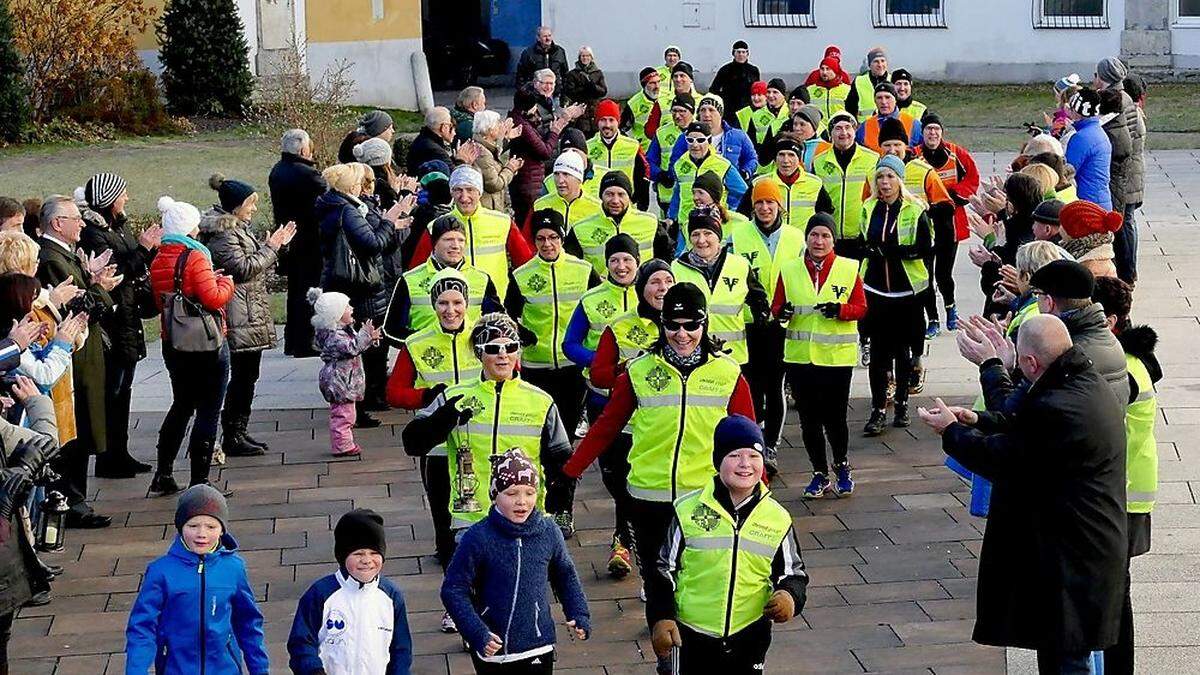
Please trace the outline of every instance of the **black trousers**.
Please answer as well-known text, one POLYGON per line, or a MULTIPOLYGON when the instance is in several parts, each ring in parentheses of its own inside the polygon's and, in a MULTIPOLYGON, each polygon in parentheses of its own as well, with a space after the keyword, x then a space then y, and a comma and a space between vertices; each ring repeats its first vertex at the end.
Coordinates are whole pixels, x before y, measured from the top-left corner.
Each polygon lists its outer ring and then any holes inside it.
POLYGON ((451 516, 449 506, 451 494, 447 456, 431 456, 427 455, 420 458, 420 469, 423 483, 429 503, 429 507, 434 527, 436 556, 443 569, 448 565, 456 548, 456 544, 451 527, 451 516))
MULTIPOLYGON (((615 512, 615 526, 614 533, 621 545, 632 549, 633 539, 629 513, 629 498, 627 480, 630 468, 628 456, 632 443, 632 435, 621 433, 598 459, 603 483, 614 502, 615 512)), ((594 423, 604 408, 589 395, 586 407, 588 423, 594 423)))
POLYGON ((263 352, 260 350, 236 352, 230 354, 230 376, 224 399, 221 421, 222 429, 227 437, 245 430, 250 414, 255 392, 256 383, 259 378, 263 352))
POLYGON ((921 296, 890 297, 872 294, 868 294, 868 310, 865 320, 865 334, 871 341, 871 358, 869 369, 872 403, 873 408, 880 410, 886 408, 886 395, 890 371, 894 375, 896 386, 895 400, 896 404, 906 404, 908 397, 908 384, 912 379, 914 360, 921 352, 914 352, 915 347, 923 349, 925 325, 921 296))
POLYGON ((317 356, 318 354, 314 347, 314 337, 315 331, 311 323, 314 307, 306 300, 306 294, 309 288, 319 286, 320 282, 319 264, 315 270, 307 271, 293 269, 289 271, 287 278, 287 294, 286 301, 287 319, 284 330, 284 353, 299 358, 317 356))
POLYGON ((682 645, 679 651, 679 673, 686 674, 710 672, 725 675, 758 675, 764 672, 766 654, 771 644, 771 622, 764 618, 725 639, 720 639, 697 632, 682 623, 678 623, 682 645))
POLYGON ((137 364, 137 360, 129 360, 113 352, 105 354, 105 414, 107 438, 107 451, 97 456, 97 467, 109 462, 122 463, 130 458, 128 443, 131 394, 137 364))
MULTIPOLYGON (((361 354, 365 378, 365 393, 364 400, 373 401, 386 401, 386 387, 388 376, 387 368, 389 345, 383 341, 378 345, 370 347, 361 354)), ((382 325, 382 319, 376 321, 376 326, 382 325)))
POLYGON ((550 675, 553 671, 555 656, 554 651, 517 661, 502 663, 490 663, 482 660, 475 652, 470 653, 476 673, 480 675, 550 675))
MULTIPOLYGON (((924 261, 942 298, 944 307, 955 305, 955 283, 953 277, 953 272, 958 246, 956 239, 953 219, 940 218, 935 220, 934 251, 924 261)), ((938 320, 935 297, 932 292, 928 292, 924 300, 926 314, 930 320, 938 320)))
POLYGON ((656 502, 630 497, 630 521, 634 538, 634 551, 640 575, 643 581, 651 576, 667 536, 668 530, 675 515, 673 504, 669 502, 656 502))
POLYGON ((15 612, 10 612, 0 616, 0 675, 8 675, 9 670, 8 663, 8 646, 11 636, 11 630, 15 612))
POLYGON ((195 416, 189 441, 189 450, 192 454, 192 484, 207 479, 213 443, 216 437, 221 404, 224 397, 229 375, 229 353, 227 343, 219 351, 188 353, 175 351, 164 340, 162 349, 172 388, 172 403, 159 430, 158 451, 158 474, 170 475, 189 422, 195 416))
POLYGON ((576 440, 575 431, 581 418, 585 386, 581 369, 576 366, 555 369, 541 368, 526 368, 521 371, 521 376, 528 382, 538 387, 551 396, 557 406, 567 433, 572 442, 576 440))
POLYGON ((51 463, 53 470, 59 475, 59 479, 53 482, 51 488, 59 491, 65 496, 69 505, 73 507, 79 506, 78 510, 86 512, 90 509, 83 506, 87 494, 88 484, 88 473, 91 449, 79 440, 75 439, 63 445, 58 455, 51 463))
POLYGON ((848 432, 847 417, 853 366, 830 367, 807 364, 788 364, 788 380, 799 415, 803 441, 814 472, 829 474, 829 466, 826 454, 826 440, 832 450, 833 464, 838 465, 847 463, 848 445, 848 432))
POLYGON ((785 371, 782 366, 785 331, 784 327, 777 324, 771 324, 766 326, 747 326, 748 362, 742 366, 742 372, 748 383, 754 404, 756 418, 764 428, 764 441, 768 447, 777 448, 780 442, 786 414, 786 401, 784 389, 785 371))

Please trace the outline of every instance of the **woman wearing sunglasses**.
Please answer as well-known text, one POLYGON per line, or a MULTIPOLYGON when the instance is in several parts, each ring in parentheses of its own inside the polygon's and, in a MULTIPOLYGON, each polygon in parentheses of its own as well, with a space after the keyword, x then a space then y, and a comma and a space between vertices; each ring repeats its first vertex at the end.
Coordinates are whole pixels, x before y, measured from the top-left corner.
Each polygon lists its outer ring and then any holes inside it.
MULTIPOLYGON (((577 477, 612 445, 627 424, 632 430, 632 447, 629 454, 630 472, 627 481, 629 495, 628 514, 634 533, 638 563, 643 580, 650 574, 673 517, 673 499, 708 485, 716 471, 711 460, 714 429, 726 415, 739 414, 754 419, 754 410, 749 389, 737 363, 722 352, 719 342, 709 335, 706 293, 692 283, 674 284, 663 297, 660 337, 646 353, 629 361, 626 372, 617 378, 608 404, 563 470, 569 477, 577 477)), ((661 617, 648 617, 650 627, 661 617)))
POLYGON ((491 460, 511 450, 519 450, 535 465, 541 464, 546 479, 538 494, 538 507, 551 515, 570 512, 574 481, 563 477, 562 467, 573 451, 557 406, 546 392, 522 379, 516 370, 521 358, 521 344, 517 324, 502 312, 483 315, 470 333, 470 343, 481 365, 481 377, 448 387, 415 415, 401 435, 405 451, 411 456, 424 456, 443 443, 447 450, 450 485, 449 504, 452 530, 456 532, 484 519, 490 507, 488 489, 491 479, 491 460))

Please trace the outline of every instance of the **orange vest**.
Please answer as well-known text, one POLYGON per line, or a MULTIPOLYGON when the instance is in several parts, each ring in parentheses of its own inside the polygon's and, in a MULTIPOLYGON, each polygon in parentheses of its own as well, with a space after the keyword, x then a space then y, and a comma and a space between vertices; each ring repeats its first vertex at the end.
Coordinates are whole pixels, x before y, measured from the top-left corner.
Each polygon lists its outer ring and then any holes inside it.
MULTIPOLYGON (((872 115, 863 123, 864 131, 864 137, 862 145, 882 155, 883 153, 879 143, 880 121, 878 115, 872 115)), ((911 143, 914 119, 907 113, 903 112, 899 112, 898 117, 903 125, 911 143)))
MULTIPOLYGON (((958 172, 959 164, 957 155, 958 147, 952 143, 943 141, 942 145, 947 149, 948 158, 944 165, 933 167, 948 192, 953 193, 953 188, 958 182, 958 172)), ((962 241, 970 237, 970 233, 965 213, 962 206, 956 205, 954 221, 955 221, 955 235, 956 241, 962 241)), ((924 156, 924 146, 920 145, 916 150, 917 154, 928 162, 928 158, 924 156)))

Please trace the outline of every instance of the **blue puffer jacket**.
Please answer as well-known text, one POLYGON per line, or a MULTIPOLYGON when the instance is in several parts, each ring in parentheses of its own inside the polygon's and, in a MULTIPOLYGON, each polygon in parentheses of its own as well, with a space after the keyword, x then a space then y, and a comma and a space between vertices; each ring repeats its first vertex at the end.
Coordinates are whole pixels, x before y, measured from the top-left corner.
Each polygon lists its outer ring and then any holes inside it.
POLYGON ((166 555, 151 562, 147 569, 137 598, 131 610, 126 632, 126 675, 145 675, 153 665, 158 674, 177 674, 230 675, 243 673, 242 661, 251 675, 265 674, 269 671, 268 656, 264 647, 263 619, 248 581, 245 564, 236 551, 236 541, 225 533, 216 552, 201 556, 189 551, 178 535, 166 555))
POLYGON ((342 292, 349 296, 357 320, 381 319, 386 312, 390 290, 383 283, 383 257, 392 253, 399 243, 394 226, 383 218, 376 206, 329 189, 315 201, 314 210, 319 221, 320 247, 323 264, 321 281, 323 290, 342 292), (378 282, 365 287, 348 288, 329 282, 333 262, 332 253, 338 228, 344 231, 349 245, 356 254, 364 270, 373 270, 378 282))
POLYGON ((1075 176, 1078 198, 1092 202, 1108 210, 1112 210, 1112 204, 1110 188, 1111 143, 1096 117, 1090 117, 1078 120, 1072 123, 1075 130, 1069 139, 1065 151, 1065 160, 1077 170, 1075 176))
MULTIPOLYGON (((753 142, 745 132, 731 126, 727 121, 722 121, 722 134, 721 142, 715 148, 739 173, 746 180, 757 172, 759 165, 757 153, 753 142)), ((687 151, 686 134, 681 134, 672 149, 670 162, 673 167, 675 161, 687 151)), ((736 208, 736 203, 732 202, 730 209, 736 208)))
POLYGON ((555 623, 550 610, 550 592, 551 586, 562 602, 564 615, 590 634, 590 615, 582 586, 560 530, 549 517, 535 510, 523 524, 514 523, 492 508, 487 517, 467 530, 446 570, 441 592, 442 602, 455 621, 460 633, 474 651, 481 654, 489 639, 489 632, 498 635, 504 646, 496 656, 517 655, 555 643, 555 623))

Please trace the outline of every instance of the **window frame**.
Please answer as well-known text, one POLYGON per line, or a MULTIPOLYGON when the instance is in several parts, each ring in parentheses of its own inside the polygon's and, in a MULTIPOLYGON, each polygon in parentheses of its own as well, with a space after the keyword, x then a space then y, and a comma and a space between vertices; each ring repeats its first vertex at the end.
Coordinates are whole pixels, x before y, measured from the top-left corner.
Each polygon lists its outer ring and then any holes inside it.
POLYGON ((1049 0, 1032 0, 1032 12, 1033 28, 1040 30, 1107 30, 1112 28, 1111 21, 1111 13, 1109 9, 1109 0, 1101 0, 1101 15, 1046 15, 1045 6, 1049 0), (1090 21, 1095 21, 1095 25, 1086 25, 1090 21), (1071 25, 1076 21, 1080 25, 1071 25))
POLYGON ((937 11, 925 14, 889 12, 887 8, 890 0, 873 0, 872 11, 873 27, 877 29, 881 28, 896 29, 944 29, 948 28, 946 20, 946 0, 937 0, 937 11))
POLYGON ((1171 0, 1170 4, 1171 16, 1171 22, 1170 24, 1172 28, 1200 28, 1200 12, 1193 16, 1184 16, 1180 10, 1181 0, 1171 0))
MULTIPOLYGON (((809 0, 809 12, 804 14, 766 13, 759 11, 758 7, 761 0, 743 0, 743 22, 745 27, 750 28, 816 28, 815 8, 817 0, 809 0)), ((788 0, 765 0, 783 3, 788 0)))

